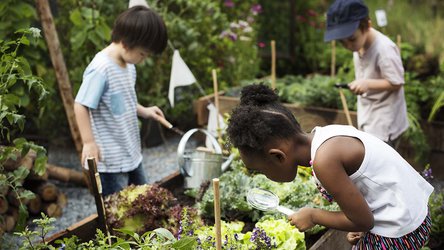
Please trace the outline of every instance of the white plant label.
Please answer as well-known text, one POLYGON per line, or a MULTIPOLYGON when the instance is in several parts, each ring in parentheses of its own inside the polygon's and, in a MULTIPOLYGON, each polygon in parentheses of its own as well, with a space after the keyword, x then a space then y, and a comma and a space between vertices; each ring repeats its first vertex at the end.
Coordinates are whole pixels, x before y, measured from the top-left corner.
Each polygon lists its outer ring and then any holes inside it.
POLYGON ((386 14, 385 10, 379 9, 380 10, 376 10, 375 12, 377 23, 379 27, 383 27, 387 26, 388 23, 386 14))

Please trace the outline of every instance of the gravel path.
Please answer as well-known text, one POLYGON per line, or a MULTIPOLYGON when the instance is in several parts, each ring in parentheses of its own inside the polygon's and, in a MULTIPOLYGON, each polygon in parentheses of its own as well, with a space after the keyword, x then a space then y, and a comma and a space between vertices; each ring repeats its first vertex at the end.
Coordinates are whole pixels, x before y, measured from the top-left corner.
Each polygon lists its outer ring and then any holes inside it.
MULTIPOLYGON (((55 229, 50 232, 49 235, 62 230, 96 212, 96 209, 93 196, 89 192, 87 188, 77 186, 72 184, 52 181, 59 187, 61 191, 67 195, 68 201, 67 205, 63 211, 63 215, 57 219, 54 225, 55 229)), ((178 170, 177 161, 177 147, 181 137, 171 137, 160 145, 153 147, 143 149, 143 165, 147 174, 149 183, 153 183, 161 179, 178 170)), ((48 162, 56 165, 79 170, 80 162, 74 149, 50 148, 48 151, 48 162)), ((5 234, 1 242, 0 249, 18 249, 22 239, 10 234, 5 234)))

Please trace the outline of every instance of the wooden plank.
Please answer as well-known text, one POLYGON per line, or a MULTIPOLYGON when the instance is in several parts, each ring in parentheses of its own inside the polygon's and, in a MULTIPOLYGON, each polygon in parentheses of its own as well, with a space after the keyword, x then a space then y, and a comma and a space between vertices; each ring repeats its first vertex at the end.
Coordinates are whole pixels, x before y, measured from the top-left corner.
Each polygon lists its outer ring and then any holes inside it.
MULTIPOLYGON (((284 103, 284 106, 290 109, 295 116, 304 131, 310 131, 316 126, 323 126, 331 124, 348 124, 346 115, 344 111, 340 110, 318 107, 305 107, 294 104, 284 103)), ((198 125, 203 126, 207 124, 209 111, 206 107, 208 102, 214 100, 214 95, 208 95, 200 98, 194 102, 194 110, 197 115, 197 121, 198 125)), ((221 113, 229 113, 240 103, 240 99, 237 97, 230 97, 221 95, 219 96, 220 110, 221 113)), ((350 115, 355 128, 357 125, 357 113, 353 111, 350 111, 350 115)))
POLYGON ((96 229, 99 225, 98 218, 98 214, 93 214, 70 226, 66 229, 58 232, 52 235, 46 239, 49 244, 55 244, 56 240, 65 238, 69 238, 74 235, 78 237, 81 242, 85 242, 93 239, 96 233, 96 229))
POLYGON ((331 249, 338 250, 350 250, 352 246, 348 242, 346 238, 347 232, 331 229, 329 229, 325 234, 321 236, 321 238, 308 250, 333 250, 331 249))
POLYGON ((100 177, 97 168, 94 157, 88 157, 87 160, 88 167, 91 186, 97 209, 98 219, 99 225, 98 223, 98 228, 106 235, 110 234, 109 233, 106 222, 105 211, 103 199, 102 194, 102 189, 100 177))

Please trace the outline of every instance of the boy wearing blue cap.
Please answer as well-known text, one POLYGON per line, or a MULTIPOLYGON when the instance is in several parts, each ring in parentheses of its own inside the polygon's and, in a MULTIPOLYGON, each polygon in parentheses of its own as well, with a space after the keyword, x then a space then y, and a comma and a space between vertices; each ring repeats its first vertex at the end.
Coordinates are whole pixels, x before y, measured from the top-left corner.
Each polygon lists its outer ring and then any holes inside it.
POLYGON ((359 129, 372 134, 396 148, 398 142, 401 135, 408 127, 407 111, 403 87, 404 83, 404 70, 399 49, 390 39, 372 27, 367 6, 360 0, 337 0, 330 7, 327 14, 326 31, 324 35, 324 41, 338 40, 346 48, 352 51, 355 71, 355 80, 349 84, 350 90, 358 96, 358 104, 357 111, 359 129))

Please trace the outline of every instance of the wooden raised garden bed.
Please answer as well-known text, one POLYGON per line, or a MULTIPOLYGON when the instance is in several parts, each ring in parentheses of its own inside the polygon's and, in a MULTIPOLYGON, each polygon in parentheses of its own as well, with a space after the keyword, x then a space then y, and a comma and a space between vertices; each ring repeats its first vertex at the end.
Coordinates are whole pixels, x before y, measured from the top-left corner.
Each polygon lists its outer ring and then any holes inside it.
MULTIPOLYGON (((332 124, 348 124, 344 111, 335 109, 315 107, 304 107, 299 105, 284 103, 284 105, 291 110, 296 117, 301 126, 304 131, 309 132, 316 126, 324 126, 332 124)), ((434 177, 439 180, 444 180, 444 164, 441 163, 444 158, 444 122, 423 122, 422 127, 426 135, 430 148, 429 163, 432 168, 434 177)), ((214 103, 214 95, 207 95, 196 100, 193 104, 196 115, 197 122, 199 126, 205 126, 208 121, 208 111, 207 106, 210 101, 214 103)), ((232 109, 238 105, 240 101, 238 97, 224 96, 222 91, 219 95, 219 104, 221 113, 230 113, 232 109)), ((418 171, 424 170, 424 165, 420 165, 414 160, 415 154, 414 149, 405 144, 401 144, 399 150, 401 155, 418 171)), ((350 111, 351 120, 356 128, 357 125, 357 112, 350 111)))
MULTIPOLYGON (((100 227, 99 219, 97 214, 94 214, 72 225, 66 229, 51 236, 48 240, 49 243, 54 244, 56 240, 70 237, 74 235, 78 237, 83 242, 93 239, 96 233, 96 229, 100 227)), ((338 230, 329 229, 323 234, 313 243, 306 248, 310 250, 327 250, 331 249, 340 250, 348 250, 352 247, 346 240, 346 232, 336 231, 338 230)), ((175 196, 179 194, 177 193, 183 191, 183 185, 184 181, 183 176, 178 172, 176 172, 157 182, 160 186, 172 191, 175 196)))

